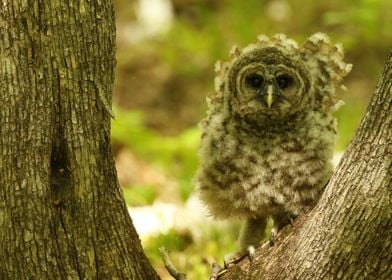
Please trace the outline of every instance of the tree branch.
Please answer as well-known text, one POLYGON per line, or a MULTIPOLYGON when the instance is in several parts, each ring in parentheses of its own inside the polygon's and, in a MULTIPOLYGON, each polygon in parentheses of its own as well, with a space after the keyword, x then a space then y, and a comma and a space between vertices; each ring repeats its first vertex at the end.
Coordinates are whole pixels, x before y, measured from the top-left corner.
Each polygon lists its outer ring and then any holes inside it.
POLYGON ((178 270, 173 264, 170 259, 167 249, 164 247, 159 248, 165 267, 171 276, 176 280, 187 280, 187 278, 186 274, 179 271, 178 270))

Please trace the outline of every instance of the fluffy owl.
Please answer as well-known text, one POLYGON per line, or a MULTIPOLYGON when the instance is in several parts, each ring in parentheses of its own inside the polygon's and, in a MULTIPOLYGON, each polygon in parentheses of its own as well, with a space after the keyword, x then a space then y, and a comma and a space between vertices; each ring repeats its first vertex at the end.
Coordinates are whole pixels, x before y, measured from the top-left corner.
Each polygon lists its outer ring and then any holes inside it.
POLYGON ((332 114, 340 104, 335 92, 341 81, 351 71, 351 65, 343 62, 343 51, 341 45, 333 45, 325 34, 317 33, 306 40, 302 46, 280 34, 271 37, 259 36, 258 41, 240 50, 235 46, 231 52, 231 61, 216 64, 216 94, 207 99, 209 109, 206 117, 200 124, 202 132, 201 146, 199 151, 200 163, 195 182, 198 195, 207 207, 210 214, 217 218, 241 218, 244 223, 239 239, 240 247, 239 253, 245 252, 249 246, 257 246, 264 236, 267 218, 271 217, 274 223, 273 234, 288 223, 290 216, 296 216, 306 207, 313 204, 318 200, 332 173, 331 161, 336 133, 336 121, 332 114))

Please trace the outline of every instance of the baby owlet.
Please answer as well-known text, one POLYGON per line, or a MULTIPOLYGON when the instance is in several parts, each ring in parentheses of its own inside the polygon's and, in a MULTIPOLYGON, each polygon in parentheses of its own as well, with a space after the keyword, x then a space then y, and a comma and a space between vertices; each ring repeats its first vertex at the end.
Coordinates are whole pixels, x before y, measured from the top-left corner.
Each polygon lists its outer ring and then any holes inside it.
POLYGON ((340 103, 335 94, 336 88, 342 80, 351 70, 351 65, 344 62, 342 46, 331 44, 327 35, 317 33, 307 39, 302 46, 280 34, 271 38, 260 36, 257 42, 248 46, 241 50, 235 47, 231 52, 231 61, 216 64, 216 94, 208 100, 209 109, 206 117, 201 123, 202 135, 200 151, 200 166, 196 176, 197 193, 212 215, 217 218, 237 217, 244 220, 244 225, 239 239, 241 252, 245 252, 249 246, 256 246, 264 237, 267 217, 271 217, 274 223, 273 233, 288 223, 290 215, 296 216, 308 205, 314 204, 319 198, 332 173, 331 160, 336 133, 336 121, 332 114, 340 103))

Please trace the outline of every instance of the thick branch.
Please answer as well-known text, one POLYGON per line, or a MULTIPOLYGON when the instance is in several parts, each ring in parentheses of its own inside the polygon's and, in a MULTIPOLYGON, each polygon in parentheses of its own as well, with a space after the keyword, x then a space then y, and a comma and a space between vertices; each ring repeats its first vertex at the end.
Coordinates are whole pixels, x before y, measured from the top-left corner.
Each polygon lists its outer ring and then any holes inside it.
POLYGON ((391 112, 392 58, 392 51, 387 60, 382 76, 365 115, 357 132, 329 183, 323 196, 315 208, 309 213, 302 215, 296 222, 293 227, 289 226, 281 233, 275 246, 263 246, 256 251, 255 258, 251 263, 247 259, 230 269, 221 279, 302 279, 392 279, 392 200, 391 193, 392 183, 391 178, 392 170, 391 166, 392 152, 391 144, 392 134, 391 130, 392 116, 391 112))

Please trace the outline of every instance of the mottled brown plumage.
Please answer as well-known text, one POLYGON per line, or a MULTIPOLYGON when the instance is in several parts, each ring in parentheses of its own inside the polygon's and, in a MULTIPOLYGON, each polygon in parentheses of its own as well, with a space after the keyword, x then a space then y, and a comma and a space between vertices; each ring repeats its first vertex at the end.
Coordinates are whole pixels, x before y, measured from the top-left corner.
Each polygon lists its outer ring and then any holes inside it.
POLYGON ((340 104, 335 94, 336 89, 342 79, 349 73, 352 66, 343 62, 343 53, 340 45, 332 45, 326 35, 318 33, 310 37, 302 46, 280 34, 271 38, 260 36, 257 42, 243 49, 233 48, 230 62, 216 64, 216 94, 208 99, 209 110, 206 118, 201 122, 202 136, 200 151, 200 167, 196 176, 197 193, 215 218, 227 218, 236 217, 246 220, 240 239, 241 251, 251 245, 256 246, 263 237, 267 218, 272 217, 276 231, 287 223, 290 215, 298 215, 304 207, 318 200, 332 172, 331 161, 336 132, 336 121, 332 114, 340 104))

